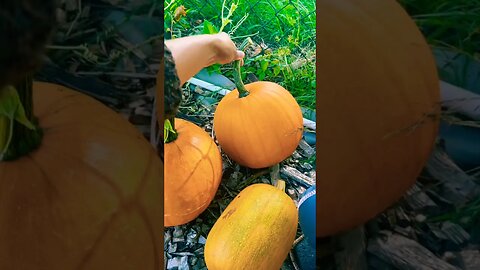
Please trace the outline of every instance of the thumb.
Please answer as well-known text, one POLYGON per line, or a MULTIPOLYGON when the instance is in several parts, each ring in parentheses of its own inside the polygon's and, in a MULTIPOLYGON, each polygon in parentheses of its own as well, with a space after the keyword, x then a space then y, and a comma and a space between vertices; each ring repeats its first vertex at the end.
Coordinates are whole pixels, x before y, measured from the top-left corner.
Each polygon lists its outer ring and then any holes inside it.
POLYGON ((236 60, 243 59, 245 57, 245 53, 243 51, 237 50, 236 56, 236 60))

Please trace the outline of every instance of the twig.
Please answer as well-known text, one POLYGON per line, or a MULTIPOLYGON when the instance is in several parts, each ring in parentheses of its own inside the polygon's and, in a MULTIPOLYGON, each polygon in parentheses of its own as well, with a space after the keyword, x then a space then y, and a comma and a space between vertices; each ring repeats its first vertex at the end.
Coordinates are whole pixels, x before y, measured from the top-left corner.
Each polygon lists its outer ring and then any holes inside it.
POLYGON ((297 263, 296 262, 295 258, 294 260, 294 256, 291 250, 289 253, 292 264, 295 270, 300 270, 300 269, 297 263))
POLYGON ((245 35, 243 36, 239 36, 231 37, 232 40, 239 39, 243 39, 248 37, 252 37, 257 35, 259 34, 258 30, 256 33, 252 34, 245 35))
POLYGON ((78 11, 75 18, 74 19, 70 25, 70 26, 66 34, 67 38, 69 36, 74 26, 80 17, 82 12, 82 1, 80 0, 78 0, 78 11))
POLYGON ((294 247, 300 242, 304 239, 304 234, 303 234, 295 240, 293 244, 293 248, 294 247))
POLYGON ((233 199, 236 195, 231 192, 233 191, 229 191, 231 190, 225 185, 224 187, 227 193, 228 193, 233 199))
POLYGON ((467 174, 471 174, 475 175, 479 173, 480 173, 480 166, 475 168, 474 168, 466 171, 467 174))
POLYGON ((265 169, 263 170, 259 172, 258 172, 245 180, 244 184, 246 184, 243 186, 247 186, 250 185, 253 181, 259 177, 264 175, 268 173, 269 171, 269 169, 265 169))
POLYGON ((174 0, 171 1, 167 4, 165 5, 164 10, 166 10, 176 1, 174 0))
POLYGON ((149 11, 148 16, 150 18, 152 17, 157 5, 157 1, 153 1, 152 7, 151 7, 149 11))
POLYGON ((420 119, 410 125, 385 135, 382 139, 386 140, 392 137, 400 134, 404 132, 407 132, 408 134, 412 133, 418 128, 427 122, 427 120, 434 120, 440 117, 440 113, 436 113, 436 107, 440 104, 436 104, 438 105, 435 105, 431 112, 424 113, 420 119))
POLYGON ((285 166, 285 167, 281 169, 281 173, 282 173, 293 180, 294 180, 303 185, 309 187, 315 185, 315 180, 301 173, 301 172, 294 168, 293 167, 285 166))

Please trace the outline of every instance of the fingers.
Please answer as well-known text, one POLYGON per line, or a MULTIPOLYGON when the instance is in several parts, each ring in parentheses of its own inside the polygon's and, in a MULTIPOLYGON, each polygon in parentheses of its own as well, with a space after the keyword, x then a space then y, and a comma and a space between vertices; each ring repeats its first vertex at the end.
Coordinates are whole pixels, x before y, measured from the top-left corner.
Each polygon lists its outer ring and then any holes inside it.
POLYGON ((244 58, 245 57, 245 53, 243 51, 237 50, 236 52, 236 56, 235 60, 240 60, 244 58))
POLYGON ((233 42, 228 34, 224 32, 222 32, 217 34, 217 36, 220 41, 220 43, 217 49, 217 62, 221 64, 227 64, 232 62, 236 60, 241 60, 245 57, 245 53, 242 51, 238 50, 238 49, 233 42))

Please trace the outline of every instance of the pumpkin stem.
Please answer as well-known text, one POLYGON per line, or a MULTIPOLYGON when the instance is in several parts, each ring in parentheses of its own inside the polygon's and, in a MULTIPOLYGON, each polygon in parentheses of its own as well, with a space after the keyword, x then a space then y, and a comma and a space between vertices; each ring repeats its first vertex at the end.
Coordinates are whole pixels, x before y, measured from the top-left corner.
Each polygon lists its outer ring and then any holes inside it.
POLYGON ((282 190, 284 193, 285 191, 286 185, 285 181, 284 181, 280 179, 278 180, 277 181, 276 185, 275 185, 277 189, 282 190))
POLYGON ((166 119, 164 123, 164 143, 169 143, 177 139, 178 135, 178 134, 175 128, 175 123, 174 118, 170 118, 172 119, 166 119))
POLYGON ((14 160, 23 156, 38 148, 41 142, 43 135, 42 129, 38 126, 38 122, 33 115, 33 105, 32 92, 33 80, 31 75, 27 75, 21 82, 14 86, 9 85, 1 89, 0 96, 0 160, 5 161, 14 160))
MULTIPOLYGON (((239 93, 239 98, 246 97, 249 93, 247 89, 246 89, 241 77, 241 61, 237 59, 234 63, 234 72, 233 72, 235 84, 239 93)), ((253 44, 252 38, 248 37, 249 38, 245 39, 239 47, 239 50, 244 50, 249 46, 253 44)))

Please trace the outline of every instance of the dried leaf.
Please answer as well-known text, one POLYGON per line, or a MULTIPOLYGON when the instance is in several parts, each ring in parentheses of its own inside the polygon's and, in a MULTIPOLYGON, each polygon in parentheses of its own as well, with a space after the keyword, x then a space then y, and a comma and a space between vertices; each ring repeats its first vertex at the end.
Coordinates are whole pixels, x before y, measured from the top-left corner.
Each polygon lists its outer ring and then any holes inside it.
POLYGON ((186 10, 184 6, 182 5, 178 7, 177 7, 174 13, 174 18, 177 22, 178 21, 183 17, 186 16, 186 10))

